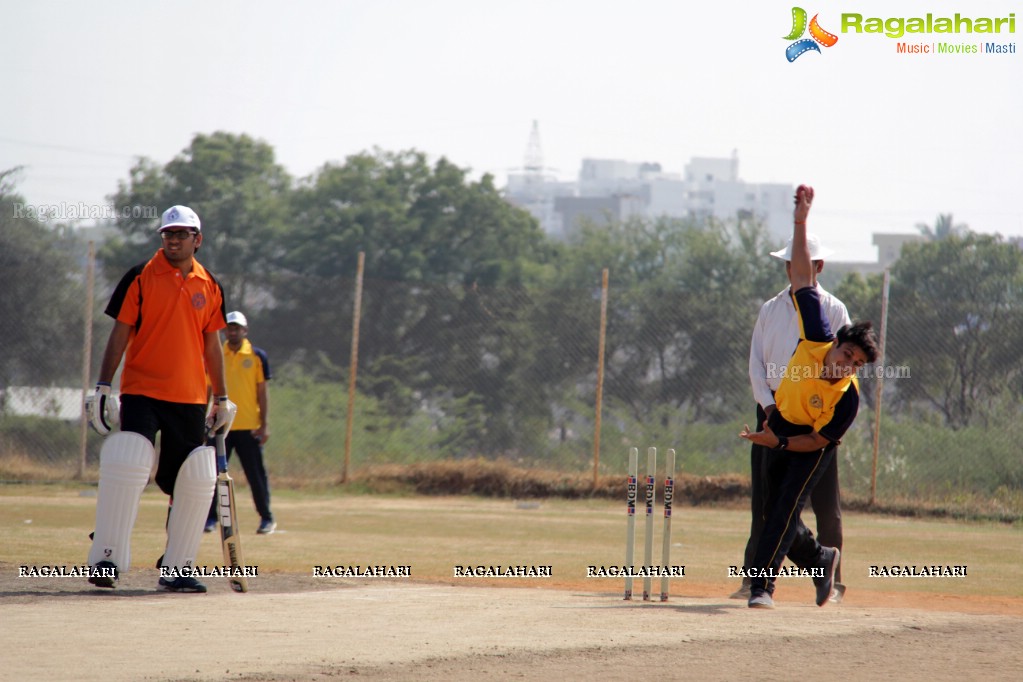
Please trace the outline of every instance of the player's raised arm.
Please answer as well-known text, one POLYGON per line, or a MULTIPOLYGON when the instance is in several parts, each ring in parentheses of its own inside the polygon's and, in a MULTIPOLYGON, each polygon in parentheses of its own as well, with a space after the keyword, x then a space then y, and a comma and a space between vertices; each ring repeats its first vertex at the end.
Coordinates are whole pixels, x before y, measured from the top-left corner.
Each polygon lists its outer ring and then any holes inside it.
POLYGON ((791 264, 789 271, 790 283, 794 292, 802 288, 815 285, 815 270, 812 263, 806 237, 807 231, 807 219, 814 196, 814 191, 812 187, 805 185, 801 185, 796 189, 794 217, 791 264))

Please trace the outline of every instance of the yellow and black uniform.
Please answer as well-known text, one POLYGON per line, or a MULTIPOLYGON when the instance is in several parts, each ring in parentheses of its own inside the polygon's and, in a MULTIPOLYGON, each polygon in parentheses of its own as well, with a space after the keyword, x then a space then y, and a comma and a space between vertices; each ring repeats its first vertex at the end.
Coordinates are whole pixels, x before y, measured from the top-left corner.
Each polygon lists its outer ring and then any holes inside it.
MULTIPOLYGON (((243 338, 237 352, 231 349, 229 342, 224 342, 223 349, 226 380, 229 398, 237 405, 237 413, 225 443, 228 458, 237 450, 253 497, 254 504, 263 524, 274 524, 270 501, 270 487, 264 463, 262 444, 253 432, 262 426, 265 415, 261 415, 258 397, 258 387, 273 378, 266 351, 252 345, 248 338, 243 338)), ((208 529, 214 528, 217 518, 216 499, 210 508, 207 524, 208 529)))
POLYGON ((121 378, 121 430, 141 434, 155 445, 156 433, 160 433, 160 458, 155 480, 163 492, 172 496, 178 470, 191 452, 205 443, 205 413, 207 401, 204 333, 218 331, 226 326, 224 293, 219 282, 195 260, 187 278, 169 262, 161 249, 153 258, 130 269, 119 282, 104 312, 132 329, 121 378))
POLYGON ((776 434, 789 437, 816 431, 832 442, 838 442, 856 417, 859 403, 858 382, 855 376, 847 376, 834 383, 821 378, 825 356, 837 342, 832 334, 828 320, 822 313, 818 291, 815 287, 806 287, 792 294, 800 319, 800 340, 775 395, 777 419, 769 424, 776 434))
MULTIPOLYGON (((854 376, 844 377, 833 383, 821 376, 826 371, 825 356, 837 342, 823 313, 816 287, 805 287, 794 293, 793 298, 799 314, 801 338, 775 395, 777 408, 768 420, 769 427, 776 435, 790 437, 816 432, 836 444, 855 419, 859 406, 858 383, 854 376)), ((828 559, 811 531, 803 524, 800 514, 813 489, 834 457, 834 448, 830 446, 813 452, 799 452, 784 450, 767 450, 764 467, 767 495, 764 507, 764 524, 751 566, 751 595, 773 593, 775 578, 786 555, 800 568, 822 568, 828 559)))
POLYGON ((229 397, 237 406, 237 412, 231 430, 255 430, 261 426, 261 416, 257 396, 257 386, 270 378, 269 362, 266 353, 261 349, 254 347, 248 339, 243 339, 237 352, 231 349, 228 342, 224 342, 223 347, 225 362, 225 371, 229 397))

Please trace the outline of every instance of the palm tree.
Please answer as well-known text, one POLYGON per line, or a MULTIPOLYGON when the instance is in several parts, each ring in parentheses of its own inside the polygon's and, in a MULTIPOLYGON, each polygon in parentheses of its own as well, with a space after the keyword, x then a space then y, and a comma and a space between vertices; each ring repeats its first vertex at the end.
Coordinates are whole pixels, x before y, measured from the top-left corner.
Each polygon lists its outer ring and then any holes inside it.
POLYGON ((950 212, 949 214, 939 214, 936 219, 933 227, 925 223, 917 223, 916 227, 921 233, 931 241, 938 241, 953 236, 963 235, 969 231, 968 225, 964 223, 954 224, 953 220, 953 216, 950 212))

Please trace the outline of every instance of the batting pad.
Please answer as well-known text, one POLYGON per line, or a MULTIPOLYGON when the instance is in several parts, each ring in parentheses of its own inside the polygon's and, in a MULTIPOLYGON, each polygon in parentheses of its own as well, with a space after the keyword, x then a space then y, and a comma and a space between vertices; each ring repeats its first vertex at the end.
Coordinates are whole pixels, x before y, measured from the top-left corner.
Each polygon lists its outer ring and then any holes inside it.
POLYGON ((201 446, 192 451, 180 468, 175 483, 172 505, 167 526, 168 539, 162 565, 167 568, 181 569, 193 566, 213 497, 216 479, 215 448, 208 446, 201 446))
POLYGON ((144 436, 131 432, 117 432, 107 437, 101 447, 99 485, 97 499, 94 537, 87 562, 93 566, 102 561, 114 562, 123 575, 130 567, 130 537, 137 516, 141 495, 149 479, 155 456, 154 446, 144 436))

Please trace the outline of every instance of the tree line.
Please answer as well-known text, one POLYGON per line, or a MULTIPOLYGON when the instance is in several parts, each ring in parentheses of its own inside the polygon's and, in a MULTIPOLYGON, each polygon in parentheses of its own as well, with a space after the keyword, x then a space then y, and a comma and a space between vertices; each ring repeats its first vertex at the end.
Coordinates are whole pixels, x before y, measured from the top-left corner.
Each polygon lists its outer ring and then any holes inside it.
MULTIPOLYGON (((317 381, 343 381, 348 364, 357 253, 365 253, 358 387, 391 419, 430 418, 459 426, 443 430, 482 453, 521 452, 553 428, 566 434, 591 417, 599 333, 601 271, 608 268, 611 282, 606 345, 605 404, 639 421, 650 418, 723 423, 746 419, 752 403, 747 374, 749 340, 759 305, 786 286, 784 267, 767 254, 776 247, 757 220, 713 221, 664 218, 583 224, 567 242, 551 241, 528 213, 506 202, 489 174, 479 179, 444 158, 431 162, 422 152, 374 150, 325 164, 307 178, 293 179, 277 161, 271 145, 247 136, 221 132, 195 136, 188 147, 164 166, 141 158, 109 198, 116 207, 190 205, 203 220, 204 242, 197 257, 225 284, 229 305, 248 314, 254 342, 266 348, 281 370, 317 381)), ((957 227, 906 248, 892 270, 887 364, 910 366, 913 376, 885 388, 895 412, 934 415, 941 424, 957 429, 1019 407, 1022 366, 1017 349, 1023 341, 1023 251, 1002 239, 957 227)), ((65 359, 82 353, 83 247, 74 230, 15 216, 15 172, 0 174, 0 281, 4 319, 17 321, 0 327, 1 385, 79 383, 80 369, 65 359)), ((108 283, 116 282, 126 269, 157 251, 156 222, 127 211, 116 221, 114 235, 99 247, 100 272, 108 283)), ((850 275, 834 287, 855 319, 880 319, 881 277, 850 275)), ((96 343, 102 345, 109 322, 96 313, 96 343)))

